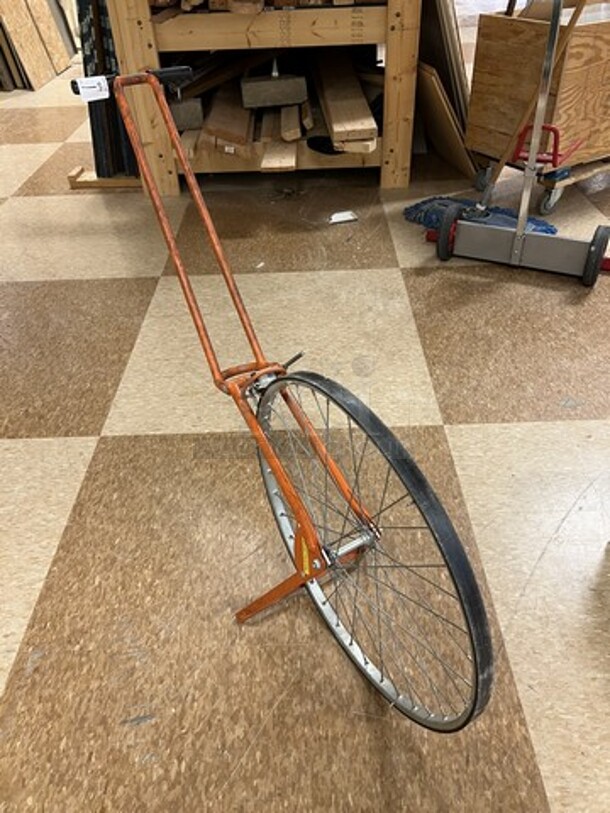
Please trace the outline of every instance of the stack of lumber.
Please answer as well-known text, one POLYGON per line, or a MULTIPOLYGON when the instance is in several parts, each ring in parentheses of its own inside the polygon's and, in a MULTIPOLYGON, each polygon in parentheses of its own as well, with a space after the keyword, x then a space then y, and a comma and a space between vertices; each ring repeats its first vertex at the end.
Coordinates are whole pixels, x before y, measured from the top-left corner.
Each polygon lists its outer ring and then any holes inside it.
POLYGON ((74 45, 60 5, 56 0, 0 0, 0 90, 29 89, 38 89, 68 67, 75 52, 74 45))
POLYGON ((207 65, 200 66, 192 83, 183 88, 181 100, 172 104, 175 119, 190 157, 202 150, 217 152, 240 159, 260 158, 260 169, 269 172, 294 170, 297 166, 298 144, 314 136, 323 140, 326 153, 372 153, 378 148, 378 128, 363 87, 374 86, 374 96, 382 94, 383 76, 371 67, 367 84, 361 82, 347 49, 315 49, 315 53, 296 60, 299 73, 285 70, 280 51, 260 51, 240 55, 211 54, 207 65), (194 101, 201 106, 192 107, 194 101))

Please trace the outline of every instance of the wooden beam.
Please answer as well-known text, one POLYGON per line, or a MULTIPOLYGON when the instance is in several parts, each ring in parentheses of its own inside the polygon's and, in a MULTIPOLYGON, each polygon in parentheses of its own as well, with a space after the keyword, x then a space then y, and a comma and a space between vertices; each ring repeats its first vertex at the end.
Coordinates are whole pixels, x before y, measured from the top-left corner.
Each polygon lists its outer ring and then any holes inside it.
POLYGON ((301 136, 300 115, 300 110, 299 105, 291 105, 281 108, 281 138, 285 141, 289 142, 298 140, 301 136))
POLYGON ((272 141, 278 141, 281 137, 281 114, 279 109, 271 109, 263 112, 260 137, 260 141, 264 143, 272 141))
POLYGON ((111 191, 140 189, 142 185, 140 178, 129 176, 116 176, 108 178, 99 178, 94 171, 86 170, 81 166, 74 168, 68 175, 68 180, 70 188, 74 190, 91 189, 100 189, 111 191))
POLYGON ((222 86, 216 92, 212 100, 211 105, 205 117, 202 129, 208 134, 224 140, 233 144, 246 144, 251 136, 252 128, 251 124, 252 112, 242 107, 238 83, 231 83, 222 86))
POLYGON ((415 106, 417 68, 419 44, 419 32, 422 0, 388 0, 387 13, 386 58, 385 70, 383 152, 381 178, 381 188, 399 188, 408 186, 410 178, 412 138, 415 106))
POLYGON ((294 171, 297 167, 297 146, 295 142, 289 143, 282 141, 274 141, 267 144, 261 163, 261 172, 279 172, 294 171))
POLYGON ((349 56, 344 49, 335 49, 315 55, 315 81, 318 94, 331 139, 335 142, 372 139, 378 135, 377 126, 365 97, 349 56))
MULTIPOLYGON (((254 15, 230 14, 183 14, 154 26, 159 51, 177 51, 318 46, 331 45, 355 45, 385 42, 387 13, 385 6, 366 7, 355 6, 346 8, 328 7, 321 9, 287 9, 254 15)), ((400 0, 408 7, 412 4, 419 4, 420 0, 400 0)))
MULTIPOLYGON (((155 26, 151 24, 150 10, 147 0, 106 0, 120 69, 124 73, 133 73, 160 67, 155 40, 155 26)), ((179 195, 180 191, 171 142, 163 121, 152 94, 148 88, 134 88, 126 90, 153 175, 162 195, 179 195)))

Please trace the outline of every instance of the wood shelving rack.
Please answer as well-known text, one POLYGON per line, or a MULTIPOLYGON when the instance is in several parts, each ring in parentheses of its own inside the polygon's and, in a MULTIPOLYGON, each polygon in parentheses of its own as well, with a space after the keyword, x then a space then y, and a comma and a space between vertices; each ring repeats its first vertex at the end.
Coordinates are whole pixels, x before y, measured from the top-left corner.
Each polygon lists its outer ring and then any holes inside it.
MULTIPOLYGON (((160 55, 164 52, 235 49, 343 46, 370 44, 386 44, 383 137, 379 138, 376 150, 369 154, 322 155, 309 149, 304 139, 297 144, 297 169, 324 169, 375 166, 381 167, 381 188, 401 188, 409 185, 412 135, 415 101, 421 0, 388 0, 387 5, 322 6, 313 8, 278 9, 257 14, 213 13, 163 13, 152 16, 147 0, 107 0, 118 59, 122 73, 160 67, 160 55)), ((133 103, 136 118, 155 177, 163 195, 179 195, 179 180, 170 142, 152 99, 136 90, 133 103)), ((196 149, 190 156, 195 172, 223 172, 259 170, 262 158, 256 151, 248 158, 196 149)))

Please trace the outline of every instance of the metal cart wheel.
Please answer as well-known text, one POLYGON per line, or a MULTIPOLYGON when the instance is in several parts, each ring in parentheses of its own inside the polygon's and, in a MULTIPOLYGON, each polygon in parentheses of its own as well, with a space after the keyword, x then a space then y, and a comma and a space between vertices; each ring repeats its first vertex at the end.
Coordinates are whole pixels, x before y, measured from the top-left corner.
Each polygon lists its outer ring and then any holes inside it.
POLYGON ((553 189, 545 191, 539 203, 539 213, 545 216, 551 214, 555 209, 565 190, 565 187, 558 187, 553 189))
POLYGON ((461 204, 457 203, 448 206, 443 216, 438 233, 437 242, 437 256, 442 261, 448 261, 452 257, 454 252, 455 230, 456 224, 463 212, 464 208, 461 204))
POLYGON ((582 280, 583 285, 587 287, 593 287, 597 280, 608 244, 610 240, 610 226, 598 226, 591 241, 583 273, 582 280))
POLYGON ((477 191, 482 193, 486 190, 491 178, 492 173, 492 169, 491 165, 483 168, 481 168, 477 171, 474 180, 474 186, 477 191))

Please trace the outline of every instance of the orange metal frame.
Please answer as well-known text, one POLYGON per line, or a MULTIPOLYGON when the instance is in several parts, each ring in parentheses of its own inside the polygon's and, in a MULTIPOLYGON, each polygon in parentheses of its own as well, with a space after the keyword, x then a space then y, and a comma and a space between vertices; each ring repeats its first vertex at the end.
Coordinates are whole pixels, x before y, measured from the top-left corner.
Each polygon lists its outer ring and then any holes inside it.
MULTIPOLYGON (((148 191, 201 344, 216 386, 233 399, 256 441, 296 519, 294 558, 296 572, 238 612, 235 617, 242 622, 294 592, 310 580, 320 578, 328 568, 315 528, 303 503, 262 428, 248 400, 247 392, 258 379, 267 375, 280 376, 287 374, 284 365, 268 361, 262 350, 196 178, 184 150, 161 84, 153 73, 117 76, 113 83, 114 94, 138 163, 143 181, 148 191), (182 258, 157 185, 154 178, 124 89, 144 84, 148 85, 154 95, 190 192, 254 358, 252 362, 222 369, 220 365, 182 258)), ((337 464, 333 461, 318 434, 296 400, 287 392, 283 392, 284 399, 315 453, 326 467, 331 477, 356 515, 370 527, 375 528, 372 519, 359 503, 337 464)))

